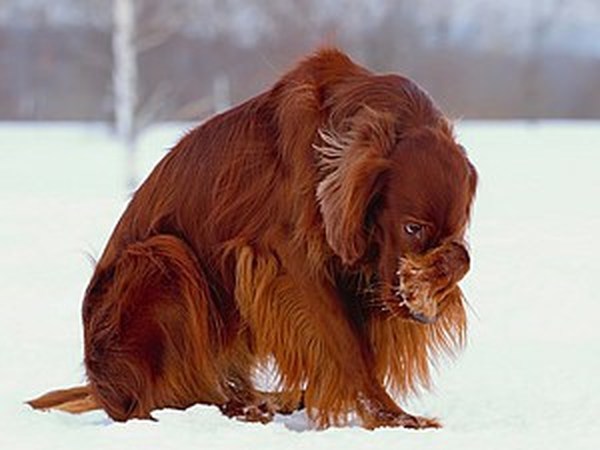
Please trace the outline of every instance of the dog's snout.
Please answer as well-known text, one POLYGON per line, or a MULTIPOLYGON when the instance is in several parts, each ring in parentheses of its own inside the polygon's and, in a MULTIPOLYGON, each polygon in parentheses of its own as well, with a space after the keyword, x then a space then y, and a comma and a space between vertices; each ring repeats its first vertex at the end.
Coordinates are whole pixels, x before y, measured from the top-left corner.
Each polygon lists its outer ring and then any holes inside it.
POLYGON ((429 316, 423 313, 414 312, 410 311, 411 318, 412 318, 416 321, 425 324, 432 324, 436 322, 437 320, 437 314, 432 316, 429 316))

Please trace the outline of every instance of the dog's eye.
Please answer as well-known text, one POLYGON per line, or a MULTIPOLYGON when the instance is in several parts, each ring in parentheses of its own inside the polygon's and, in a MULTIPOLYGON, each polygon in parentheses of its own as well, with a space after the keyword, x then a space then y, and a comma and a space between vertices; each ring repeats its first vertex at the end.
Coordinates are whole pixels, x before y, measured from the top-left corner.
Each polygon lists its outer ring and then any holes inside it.
POLYGON ((424 227, 420 224, 416 223, 408 223, 404 225, 404 230, 408 235, 412 236, 416 236, 420 234, 423 228, 424 227))

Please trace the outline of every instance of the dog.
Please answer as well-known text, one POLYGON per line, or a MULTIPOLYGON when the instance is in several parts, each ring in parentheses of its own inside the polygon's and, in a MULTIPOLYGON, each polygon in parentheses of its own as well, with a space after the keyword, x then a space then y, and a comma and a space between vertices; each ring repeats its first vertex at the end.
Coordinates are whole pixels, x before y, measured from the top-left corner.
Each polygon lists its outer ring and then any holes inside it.
POLYGON ((443 351, 452 353, 464 343, 466 320, 459 282, 469 270, 470 258, 465 238, 477 184, 477 172, 453 134, 452 124, 423 89, 403 75, 378 75, 358 65, 338 49, 325 48, 302 60, 270 89, 194 128, 163 158, 133 196, 96 266, 83 301, 86 386, 53 392, 30 402, 34 408, 81 412, 102 407, 114 421, 151 417, 151 411, 162 408, 185 408, 198 403, 218 406, 226 416, 267 423, 275 413, 287 413, 303 408, 318 427, 341 426, 356 417, 364 427, 440 427, 439 420, 410 415, 393 399, 430 385, 430 362, 443 351), (258 391, 252 378, 257 369, 273 363, 279 378, 275 392, 258 391))

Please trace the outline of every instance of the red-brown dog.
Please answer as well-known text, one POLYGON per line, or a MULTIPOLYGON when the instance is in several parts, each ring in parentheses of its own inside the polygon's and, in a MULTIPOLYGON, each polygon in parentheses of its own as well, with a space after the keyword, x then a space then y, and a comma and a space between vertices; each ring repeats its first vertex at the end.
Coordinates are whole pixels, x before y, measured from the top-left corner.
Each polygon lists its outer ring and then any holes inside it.
POLYGON ((53 392, 30 403, 37 408, 55 408, 76 412, 102 407, 115 420, 150 417, 151 410, 169 407, 184 408, 196 403, 217 404, 226 415, 267 422, 275 412, 287 412, 303 407, 319 426, 340 425, 356 414, 365 427, 400 426, 419 428, 440 426, 436 420, 408 415, 389 395, 414 391, 418 385, 428 385, 430 358, 463 343, 465 315, 458 282, 469 269, 469 257, 463 241, 476 186, 477 174, 453 136, 452 126, 425 92, 409 79, 396 75, 376 75, 359 66, 338 50, 326 49, 304 60, 269 90, 191 130, 159 164, 135 194, 98 263, 84 298, 85 362, 89 386, 53 392), (272 360, 279 373, 279 390, 269 394, 258 391, 251 380, 255 369, 272 360))

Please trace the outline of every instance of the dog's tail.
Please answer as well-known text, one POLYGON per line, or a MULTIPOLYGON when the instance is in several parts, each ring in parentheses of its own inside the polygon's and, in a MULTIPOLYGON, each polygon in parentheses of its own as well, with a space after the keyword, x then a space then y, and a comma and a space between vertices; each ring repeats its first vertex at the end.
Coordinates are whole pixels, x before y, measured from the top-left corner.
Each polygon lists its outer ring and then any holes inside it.
POLYGON ((74 414, 78 414, 102 408, 100 404, 92 394, 90 386, 81 386, 68 389, 58 390, 49 392, 35 399, 25 402, 31 407, 38 410, 58 410, 74 414))

